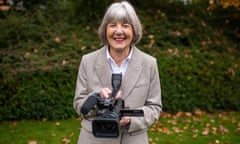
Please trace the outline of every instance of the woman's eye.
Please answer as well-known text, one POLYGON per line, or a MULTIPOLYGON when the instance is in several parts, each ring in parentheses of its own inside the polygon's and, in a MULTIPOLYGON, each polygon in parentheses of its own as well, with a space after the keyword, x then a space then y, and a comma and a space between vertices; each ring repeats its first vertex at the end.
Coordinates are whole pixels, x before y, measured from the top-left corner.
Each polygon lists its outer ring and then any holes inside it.
POLYGON ((115 24, 109 24, 110 27, 115 27, 117 25, 115 24))
POLYGON ((127 28, 130 27, 130 24, 126 23, 122 25, 124 26, 123 27, 127 28))

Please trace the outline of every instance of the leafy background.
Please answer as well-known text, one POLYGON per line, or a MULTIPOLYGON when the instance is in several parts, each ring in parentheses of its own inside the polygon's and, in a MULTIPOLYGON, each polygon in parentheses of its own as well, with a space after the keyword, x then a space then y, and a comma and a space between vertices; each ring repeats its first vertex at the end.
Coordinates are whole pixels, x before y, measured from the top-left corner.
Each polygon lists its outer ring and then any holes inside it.
MULTIPOLYGON (((42 2, 31 0, 29 1, 24 1, 24 10, 14 6, 8 11, 0 11, 0 115, 0 120, 37 119, 47 119, 51 120, 68 118, 77 116, 72 107, 74 94, 76 77, 81 56, 102 47, 96 32, 101 20, 102 16, 108 5, 113 0, 102 1, 94 0, 90 1, 72 0, 46 1, 42 2)), ((174 113, 184 111, 193 112, 200 109, 207 112, 226 111, 239 111, 240 107, 240 103, 239 99, 240 93, 240 57, 239 44, 240 34, 239 29, 240 23, 239 19, 240 15, 238 6, 233 5, 209 5, 209 0, 193 0, 191 4, 185 5, 180 1, 174 0, 170 1, 164 0, 149 1, 145 0, 141 2, 132 0, 138 14, 142 22, 144 30, 143 40, 136 46, 140 49, 156 57, 158 61, 159 73, 161 79, 162 97, 165 111, 174 113)))

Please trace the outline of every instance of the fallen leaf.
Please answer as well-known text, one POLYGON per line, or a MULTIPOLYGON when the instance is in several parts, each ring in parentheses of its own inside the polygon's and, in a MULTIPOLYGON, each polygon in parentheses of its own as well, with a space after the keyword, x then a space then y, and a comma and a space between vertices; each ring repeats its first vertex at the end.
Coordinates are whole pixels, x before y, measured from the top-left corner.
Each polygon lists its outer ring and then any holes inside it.
POLYGON ((228 74, 231 74, 229 75, 234 76, 235 74, 235 72, 233 68, 228 68, 228 74))
POLYGON ((72 132, 70 135, 70 137, 73 137, 75 134, 72 132))
POLYGON ((82 45, 81 50, 85 50, 87 47, 88 46, 83 46, 82 45))
POLYGON ((54 41, 57 43, 61 43, 61 41, 60 37, 55 37, 54 41))
POLYGON ((60 124, 60 122, 56 122, 56 126, 59 126, 60 124))
POLYGON ((190 29, 189 28, 185 28, 184 31, 185 34, 188 35, 190 34, 190 29))
POLYGON ((27 58, 31 56, 31 53, 30 52, 26 52, 24 55, 25 58, 27 58))
POLYGON ((90 30, 90 26, 86 26, 86 30, 90 30))
POLYGON ((198 134, 195 134, 191 137, 195 139, 196 137, 197 139, 198 134))
POLYGON ((149 40, 150 39, 154 39, 154 35, 148 35, 149 40))
POLYGON ((183 34, 181 32, 177 30, 177 31, 170 32, 173 34, 171 35, 177 36, 181 36, 183 34))
POLYGON ((222 125, 220 125, 219 128, 219 132, 222 133, 228 133, 229 131, 227 128, 222 125))
POLYGON ((215 143, 218 144, 221 142, 219 140, 215 140, 215 143))
POLYGON ((202 115, 207 114, 199 109, 198 109, 196 110, 195 110, 194 114, 197 116, 204 116, 202 115))
POLYGON ((71 142, 67 137, 63 137, 62 142, 64 142, 64 144, 69 144, 71 142))
POLYGON ((205 128, 202 132, 201 134, 204 135, 208 135, 210 131, 209 128, 205 128))
POLYGON ((51 136, 54 137, 56 136, 56 133, 52 133, 51 136))
POLYGON ((29 144, 38 144, 38 142, 33 140, 32 140, 27 143, 29 144))
POLYGON ((202 41, 201 43, 202 47, 205 47, 207 43, 206 41, 202 41))
POLYGON ((64 61, 63 59, 62 64, 64 67, 67 63, 67 61, 65 60, 64 61))

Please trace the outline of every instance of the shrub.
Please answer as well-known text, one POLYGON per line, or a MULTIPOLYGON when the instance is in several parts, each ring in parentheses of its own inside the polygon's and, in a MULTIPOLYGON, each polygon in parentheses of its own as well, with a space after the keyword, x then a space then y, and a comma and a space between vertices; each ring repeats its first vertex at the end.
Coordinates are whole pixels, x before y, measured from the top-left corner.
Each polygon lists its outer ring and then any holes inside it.
POLYGON ((1 102, 0 104, 1 110, 0 112, 2 117, 0 119, 10 119, 8 120, 17 119, 44 119, 42 118, 51 119, 61 119, 71 117, 75 115, 72 104, 73 100, 75 84, 76 74, 76 69, 74 70, 70 68, 56 68, 51 70, 46 71, 39 69, 35 71, 24 72, 20 72, 16 74, 12 80, 4 78, 6 82, 1 84, 1 96, 0 94, 1 102))
MULTIPOLYGON (((197 109, 201 109, 206 111, 211 112, 218 110, 239 110, 240 108, 239 102, 237 99, 238 95, 240 94, 238 88, 240 86, 239 82, 240 76, 235 74, 240 72, 240 68, 231 68, 234 63, 229 59, 221 54, 217 54, 213 56, 206 58, 207 54, 197 53, 192 52, 190 57, 187 58, 186 54, 183 53, 185 52, 179 51, 180 56, 172 56, 167 53, 162 53, 169 56, 163 57, 163 55, 158 56, 159 69, 161 80, 163 94, 164 110, 175 112, 180 111, 194 111, 197 109)), ((234 61, 237 62, 238 60, 234 61)))
MULTIPOLYGON (((159 73, 161 81, 163 105, 164 111, 174 112, 181 111, 193 111, 196 109, 200 109, 211 112, 221 110, 240 110, 240 102, 238 98, 240 94, 240 70, 239 47, 238 43, 239 37, 239 14, 233 9, 218 9, 209 13, 205 11, 206 1, 186 6, 180 3, 169 2, 164 0, 159 7, 154 7, 147 10, 140 5, 137 11, 143 24, 144 35, 142 41, 136 46, 157 58, 159 67, 159 73), (217 27, 213 22, 217 20, 217 27), (233 27, 233 31, 228 30, 233 27)), ((60 1, 55 7, 44 9, 33 9, 24 12, 14 11, 3 13, 3 17, 0 21, 0 85, 0 120, 29 119, 61 119, 76 116, 74 111, 72 105, 79 62, 82 55, 101 47, 96 31, 98 22, 87 21, 80 23, 88 16, 79 17, 75 15, 80 9, 73 9, 73 1, 60 1), (76 19, 71 21, 72 16, 76 19)))

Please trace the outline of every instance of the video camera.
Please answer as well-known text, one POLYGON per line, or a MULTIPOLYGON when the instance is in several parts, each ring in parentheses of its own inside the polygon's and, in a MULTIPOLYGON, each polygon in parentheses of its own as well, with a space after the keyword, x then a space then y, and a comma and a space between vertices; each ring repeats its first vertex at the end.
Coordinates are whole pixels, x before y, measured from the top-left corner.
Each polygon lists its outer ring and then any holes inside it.
POLYGON ((119 98, 120 99, 115 99, 115 97, 121 85, 122 75, 120 74, 112 74, 112 87, 113 89, 110 97, 106 99, 101 98, 99 93, 94 93, 93 95, 89 96, 85 103, 83 105, 81 109, 81 113, 84 115, 88 114, 93 108, 93 107, 97 106, 98 109, 96 117, 92 122, 92 129, 93 135, 96 137, 111 138, 117 137, 119 136, 120 128, 120 124, 119 124, 121 117, 125 116, 136 117, 144 116, 144 114, 143 110, 133 109, 126 109, 125 107, 124 100, 119 98))

